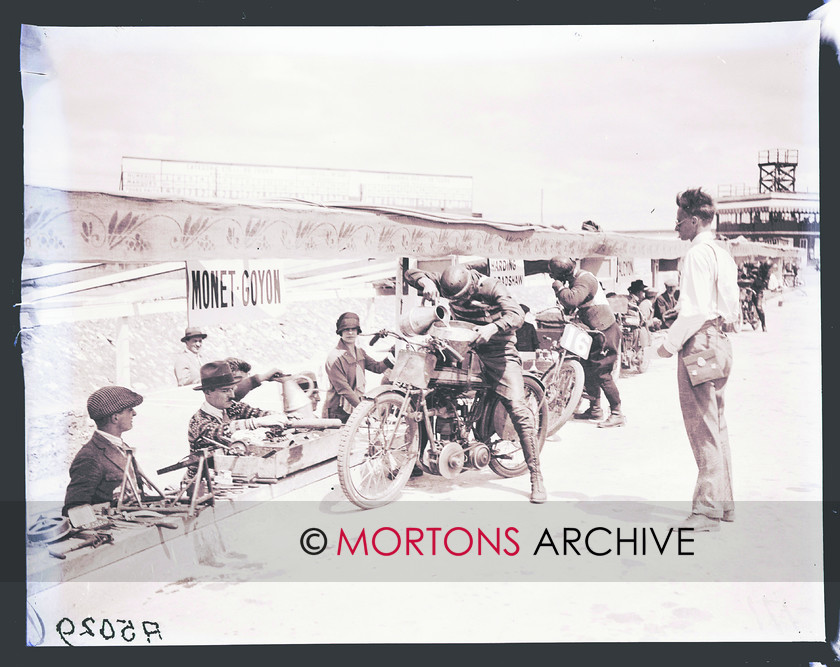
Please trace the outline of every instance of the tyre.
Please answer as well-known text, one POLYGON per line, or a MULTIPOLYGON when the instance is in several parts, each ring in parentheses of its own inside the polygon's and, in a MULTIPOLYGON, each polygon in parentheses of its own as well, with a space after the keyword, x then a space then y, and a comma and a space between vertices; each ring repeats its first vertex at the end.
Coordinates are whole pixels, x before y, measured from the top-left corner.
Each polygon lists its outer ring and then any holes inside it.
POLYGON ((546 438, 554 435, 574 414, 577 406, 582 398, 584 385, 584 369, 577 359, 570 359, 563 362, 562 366, 556 365, 550 369, 542 378, 545 388, 545 400, 548 410, 546 433, 546 438))
MULTIPOLYGON (((489 466, 497 475, 507 478, 519 476, 528 471, 518 435, 504 406, 497 395, 493 394, 488 402, 484 417, 485 421, 483 432, 491 435, 484 440, 492 452, 489 466)), ((548 417, 548 407, 544 397, 544 393, 538 381, 531 377, 524 375, 526 402, 534 415, 537 446, 540 452, 545 442, 548 417)))
POLYGON ((399 392, 386 392, 373 399, 364 399, 353 411, 340 432, 337 463, 339 482, 346 497, 354 504, 364 509, 374 508, 389 503, 397 497, 409 478, 419 453, 418 423, 405 417, 411 406, 402 407, 406 398, 399 392))
POLYGON ((649 348, 641 346, 639 349, 635 359, 636 371, 640 374, 645 372, 649 368, 650 362, 650 357, 649 348))

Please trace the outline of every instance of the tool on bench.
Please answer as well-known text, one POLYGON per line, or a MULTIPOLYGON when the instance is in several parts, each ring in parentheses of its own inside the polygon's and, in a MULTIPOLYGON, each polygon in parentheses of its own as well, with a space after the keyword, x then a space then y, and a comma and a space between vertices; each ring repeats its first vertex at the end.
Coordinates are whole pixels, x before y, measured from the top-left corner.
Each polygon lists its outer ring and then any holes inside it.
POLYGON ((72 529, 68 519, 61 516, 46 516, 40 515, 36 521, 27 528, 27 538, 32 544, 49 543, 57 541, 70 534, 72 529))
POLYGON ((190 517, 195 516, 197 506, 206 503, 214 505, 215 497, 213 491, 213 485, 208 466, 208 454, 211 449, 223 446, 218 443, 210 443, 214 446, 210 448, 203 448, 196 450, 176 464, 159 469, 156 473, 160 474, 196 465, 196 472, 187 485, 182 488, 176 496, 169 501, 170 506, 174 505, 189 493, 190 497, 189 508, 187 513, 190 517), (207 493, 200 494, 202 481, 206 487, 207 493))
POLYGON ((80 543, 70 548, 60 552, 51 550, 48 551, 49 555, 56 558, 64 560, 67 553, 89 547, 95 548, 103 544, 109 544, 113 542, 113 537, 108 533, 95 533, 95 534, 85 539, 80 543))
POLYGON ((165 515, 159 512, 152 510, 138 510, 131 512, 122 511, 122 517, 115 520, 121 524, 151 526, 161 527, 171 529, 178 529, 178 524, 167 519, 165 515))

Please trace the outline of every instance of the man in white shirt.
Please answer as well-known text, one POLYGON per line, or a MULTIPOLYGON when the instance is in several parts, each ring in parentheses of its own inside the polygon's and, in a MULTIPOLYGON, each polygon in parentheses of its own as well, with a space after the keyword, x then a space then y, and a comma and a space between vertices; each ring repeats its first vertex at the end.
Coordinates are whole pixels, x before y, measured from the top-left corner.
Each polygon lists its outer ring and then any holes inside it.
POLYGON ((667 337, 657 351, 660 357, 669 357, 678 352, 677 375, 680 401, 685 427, 699 470, 692 503, 692 513, 680 527, 703 531, 719 530, 720 521, 734 521, 734 513, 731 474, 731 458, 727 427, 724 415, 724 392, 732 363, 732 344, 723 331, 723 324, 737 319, 739 304, 739 289, 737 283, 737 267, 729 254, 715 243, 711 228, 716 209, 713 198, 699 188, 678 194, 676 201, 678 206, 676 228, 681 240, 691 240, 691 247, 681 261, 680 295, 677 318, 668 330, 667 337), (715 351, 723 377, 692 385, 684 360, 686 356, 706 350, 715 351))

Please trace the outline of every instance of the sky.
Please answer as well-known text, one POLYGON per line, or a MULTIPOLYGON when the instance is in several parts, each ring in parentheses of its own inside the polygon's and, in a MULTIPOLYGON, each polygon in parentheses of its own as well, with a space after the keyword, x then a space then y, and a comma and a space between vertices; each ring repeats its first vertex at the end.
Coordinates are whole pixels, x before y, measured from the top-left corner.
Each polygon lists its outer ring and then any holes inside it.
POLYGON ((551 224, 577 230, 589 218, 608 230, 673 229, 676 193, 700 185, 716 196, 721 185, 758 186, 758 152, 777 148, 798 150, 797 191, 819 191, 818 66, 820 23, 805 20, 781 23, 649 26, 538 26, 273 28, 23 27, 21 43, 24 108, 24 179, 26 183, 71 190, 118 191, 122 156, 179 160, 472 176, 473 210, 492 220, 551 224))

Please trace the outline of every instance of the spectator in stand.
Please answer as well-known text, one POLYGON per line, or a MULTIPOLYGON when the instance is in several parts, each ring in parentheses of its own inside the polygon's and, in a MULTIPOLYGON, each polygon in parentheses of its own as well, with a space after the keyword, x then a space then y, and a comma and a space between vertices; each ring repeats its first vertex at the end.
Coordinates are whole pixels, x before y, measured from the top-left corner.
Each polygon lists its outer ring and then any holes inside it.
POLYGON ((181 341, 186 347, 175 357, 174 370, 178 386, 195 385, 201 381, 200 370, 205 361, 200 352, 207 334, 197 327, 187 327, 181 341))
POLYGON ((665 291, 656 298, 654 309, 654 317, 660 321, 662 329, 668 329, 676 319, 677 315, 678 291, 678 280, 674 277, 670 277, 665 280, 665 291))
POLYGON ((517 341, 515 346, 518 351, 523 352, 533 352, 540 348, 536 329, 532 323, 527 319, 531 309, 525 304, 519 304, 525 314, 525 319, 522 325, 516 332, 516 337, 517 341))

